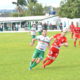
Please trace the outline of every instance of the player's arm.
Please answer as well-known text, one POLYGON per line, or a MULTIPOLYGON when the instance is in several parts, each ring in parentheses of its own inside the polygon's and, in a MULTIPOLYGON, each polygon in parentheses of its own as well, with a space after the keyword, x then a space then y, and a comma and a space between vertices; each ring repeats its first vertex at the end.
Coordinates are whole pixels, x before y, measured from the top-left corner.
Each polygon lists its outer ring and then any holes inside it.
POLYGON ((63 46, 68 47, 68 43, 67 42, 63 44, 65 45, 63 46))
POLYGON ((50 37, 50 41, 51 41, 55 38, 52 37, 54 36, 50 37))
POLYGON ((30 44, 32 47, 37 39, 32 39, 32 42, 30 44))
POLYGON ((68 47, 68 43, 66 42, 60 45, 63 46, 68 47))
POLYGON ((48 48, 50 48, 50 43, 48 43, 48 48))

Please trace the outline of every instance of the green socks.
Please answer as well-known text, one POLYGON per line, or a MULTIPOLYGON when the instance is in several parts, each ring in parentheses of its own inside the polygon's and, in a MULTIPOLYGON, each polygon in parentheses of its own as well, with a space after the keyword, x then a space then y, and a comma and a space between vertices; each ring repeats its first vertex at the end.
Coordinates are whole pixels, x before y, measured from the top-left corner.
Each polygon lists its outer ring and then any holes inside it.
POLYGON ((32 68, 36 66, 37 64, 38 63, 34 62, 30 65, 30 68, 32 68))
POLYGON ((30 67, 33 63, 34 62, 30 62, 30 67))

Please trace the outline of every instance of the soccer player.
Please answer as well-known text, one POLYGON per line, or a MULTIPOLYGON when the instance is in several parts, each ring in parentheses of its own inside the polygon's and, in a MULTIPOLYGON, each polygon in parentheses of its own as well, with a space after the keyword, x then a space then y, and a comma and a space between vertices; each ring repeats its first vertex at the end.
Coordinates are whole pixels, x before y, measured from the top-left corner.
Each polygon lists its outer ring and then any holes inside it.
POLYGON ((73 38, 74 32, 75 24, 74 26, 73 22, 71 22, 70 28, 71 36, 72 40, 73 38))
POLYGON ((30 67, 29 68, 30 70, 34 67, 39 63, 40 63, 40 62, 44 57, 44 53, 46 49, 46 47, 49 47, 50 39, 47 35, 47 30, 43 30, 42 33, 43 34, 38 36, 34 39, 32 39, 31 46, 33 46, 36 40, 37 42, 38 40, 38 43, 35 50, 33 54, 32 61, 30 63, 30 67))
POLYGON ((42 23, 38 23, 38 27, 37 25, 38 29, 38 32, 40 36, 42 33, 43 28, 42 27, 42 23))
POLYGON ((36 36, 36 26, 37 25, 33 24, 31 30, 32 39, 34 39, 36 36))
POLYGON ((77 40, 79 39, 79 47, 80 45, 80 27, 78 27, 78 23, 76 23, 76 27, 74 29, 74 47, 76 47, 77 40))
POLYGON ((67 47, 68 45, 67 38, 65 37, 66 33, 67 32, 62 32, 61 34, 57 34, 51 37, 50 40, 55 39, 51 46, 49 50, 49 52, 47 56, 43 61, 43 63, 42 67, 44 68, 55 61, 55 60, 59 54, 59 50, 61 46, 63 46, 67 47))

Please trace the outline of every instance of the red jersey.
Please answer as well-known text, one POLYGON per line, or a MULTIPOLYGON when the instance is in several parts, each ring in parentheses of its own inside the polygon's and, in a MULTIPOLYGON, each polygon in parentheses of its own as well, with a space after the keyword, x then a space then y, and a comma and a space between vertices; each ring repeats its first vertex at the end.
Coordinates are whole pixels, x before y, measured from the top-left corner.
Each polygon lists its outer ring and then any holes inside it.
POLYGON ((52 37, 55 39, 53 43, 52 42, 52 46, 59 49, 61 46, 61 44, 65 43, 66 41, 67 43, 67 38, 66 37, 62 37, 61 34, 56 34, 56 35, 52 37))
POLYGON ((80 27, 75 27, 74 30, 75 35, 76 34, 80 34, 80 27))
POLYGON ((74 32, 75 25, 74 27, 74 25, 70 25, 70 31, 73 32, 74 32))

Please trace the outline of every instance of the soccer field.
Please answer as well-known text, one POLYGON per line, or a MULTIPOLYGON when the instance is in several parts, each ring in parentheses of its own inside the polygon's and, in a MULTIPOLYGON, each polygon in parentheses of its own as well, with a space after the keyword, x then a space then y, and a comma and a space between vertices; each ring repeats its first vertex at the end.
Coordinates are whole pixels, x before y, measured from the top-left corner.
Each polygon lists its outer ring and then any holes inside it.
MULTIPOLYGON (((40 66, 42 66, 42 63, 38 64, 35 68, 32 68, 34 69, 30 71, 28 70, 30 59, 31 61, 32 54, 35 48, 36 43, 32 48, 29 44, 31 40, 31 35, 30 37, 29 33, 0 33, 0 80, 79 80, 80 78, 80 48, 77 43, 77 48, 73 47, 73 41, 74 40, 70 39, 70 35, 68 32, 67 36, 69 44, 69 47, 66 48, 64 47, 61 48, 60 53, 58 57, 54 63, 48 66, 44 69, 40 66)), ((50 36, 55 34, 58 32, 49 32, 48 35, 50 36)), ((46 57, 48 51, 48 49, 45 54, 46 57)))

